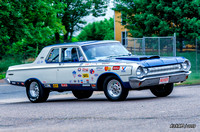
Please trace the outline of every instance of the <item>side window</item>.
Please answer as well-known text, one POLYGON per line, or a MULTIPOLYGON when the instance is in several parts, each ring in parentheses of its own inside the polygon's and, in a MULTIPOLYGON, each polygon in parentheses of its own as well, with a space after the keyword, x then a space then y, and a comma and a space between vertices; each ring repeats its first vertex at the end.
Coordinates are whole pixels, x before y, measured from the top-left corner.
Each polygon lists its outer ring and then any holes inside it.
POLYGON ((59 62, 59 48, 54 48, 56 49, 52 49, 47 59, 47 62, 59 62))
POLYGON ((65 47, 67 48, 62 48, 61 53, 61 62, 74 62, 85 61, 85 60, 82 54, 78 48, 74 47, 65 47))

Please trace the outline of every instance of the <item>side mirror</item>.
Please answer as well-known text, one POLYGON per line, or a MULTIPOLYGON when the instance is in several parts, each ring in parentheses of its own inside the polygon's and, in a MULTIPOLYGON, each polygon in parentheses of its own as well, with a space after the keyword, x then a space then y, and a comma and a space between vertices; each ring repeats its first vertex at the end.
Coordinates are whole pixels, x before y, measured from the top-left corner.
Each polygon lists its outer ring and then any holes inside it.
POLYGON ((132 53, 130 52, 129 51, 128 56, 132 56, 132 53))

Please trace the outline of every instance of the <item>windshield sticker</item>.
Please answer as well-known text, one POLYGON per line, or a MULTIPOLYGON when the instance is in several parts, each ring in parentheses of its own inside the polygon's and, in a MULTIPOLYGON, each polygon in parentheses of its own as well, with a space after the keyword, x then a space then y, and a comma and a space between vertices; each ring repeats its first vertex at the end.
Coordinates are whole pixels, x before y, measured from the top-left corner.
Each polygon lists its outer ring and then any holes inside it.
POLYGON ((113 66, 112 70, 119 70, 120 68, 120 66, 113 66))
POLYGON ((82 68, 83 73, 84 72, 88 72, 88 68, 82 68))
POLYGON ((85 60, 84 59, 84 57, 82 56, 78 59, 81 61, 85 60))
POLYGON ((105 68, 105 71, 110 71, 111 69, 111 67, 105 66, 104 70, 105 68))
POLYGON ((121 73, 122 72, 126 72, 126 67, 122 67, 121 73))
POLYGON ((72 72, 74 79, 76 76, 76 71, 74 71, 72 72))
POLYGON ((89 74, 87 73, 81 75, 83 76, 81 77, 85 78, 89 78, 89 74))
POLYGON ((95 71, 92 69, 90 70, 90 74, 94 74, 95 71))

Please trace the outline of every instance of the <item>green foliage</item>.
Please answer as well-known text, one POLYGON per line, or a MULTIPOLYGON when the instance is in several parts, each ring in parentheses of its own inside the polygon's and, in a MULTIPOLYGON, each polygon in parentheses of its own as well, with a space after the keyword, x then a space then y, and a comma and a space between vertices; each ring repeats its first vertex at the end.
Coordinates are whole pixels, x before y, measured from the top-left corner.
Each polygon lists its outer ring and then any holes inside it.
POLYGON ((58 13, 58 17, 61 18, 62 22, 65 27, 66 32, 64 36, 64 41, 67 42, 71 42, 71 41, 74 31, 78 31, 83 28, 84 24, 86 24, 86 21, 83 21, 82 18, 91 14, 96 17, 99 16, 105 15, 105 11, 107 7, 107 4, 109 0, 58 0, 54 2, 60 7, 61 11, 58 13))
POLYGON ((78 35, 78 39, 82 41, 91 40, 113 40, 114 38, 114 19, 112 18, 108 19, 110 20, 104 19, 103 21, 95 22, 91 23, 84 27, 80 34, 78 35))
POLYGON ((129 28, 132 35, 132 36, 136 37, 151 36, 170 36, 174 34, 172 33, 177 33, 177 36, 183 38, 183 37, 188 38, 192 38, 200 37, 200 22, 199 18, 200 14, 200 4, 199 0, 177 0, 173 1, 161 0, 148 0, 150 1, 144 0, 115 0, 116 7, 115 10, 121 11, 126 13, 127 15, 127 20, 126 18, 127 24, 128 22, 127 28, 129 28))

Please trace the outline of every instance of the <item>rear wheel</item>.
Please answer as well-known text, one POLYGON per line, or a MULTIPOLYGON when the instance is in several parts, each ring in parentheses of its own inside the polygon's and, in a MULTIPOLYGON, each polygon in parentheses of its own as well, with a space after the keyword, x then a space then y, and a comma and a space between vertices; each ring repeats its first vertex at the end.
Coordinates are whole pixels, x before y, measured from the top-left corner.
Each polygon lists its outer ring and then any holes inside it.
POLYGON ((71 92, 74 94, 73 95, 78 99, 82 99, 91 97, 91 96, 93 93, 93 91, 85 90, 75 90, 71 92))
POLYGON ((35 81, 31 81, 29 85, 26 87, 26 91, 28 99, 32 102, 35 103, 41 102, 45 102, 48 98, 50 91, 48 89, 44 89, 41 84, 37 81, 33 80, 35 81))
POLYGON ((169 95, 170 95, 173 90, 173 85, 174 87, 173 83, 168 84, 155 86, 150 89, 153 94, 158 97, 165 97, 169 95))
POLYGON ((103 84, 103 86, 104 92, 108 100, 113 101, 121 101, 125 100, 128 95, 129 90, 124 88, 120 80, 115 76, 108 76, 105 80, 103 84))

